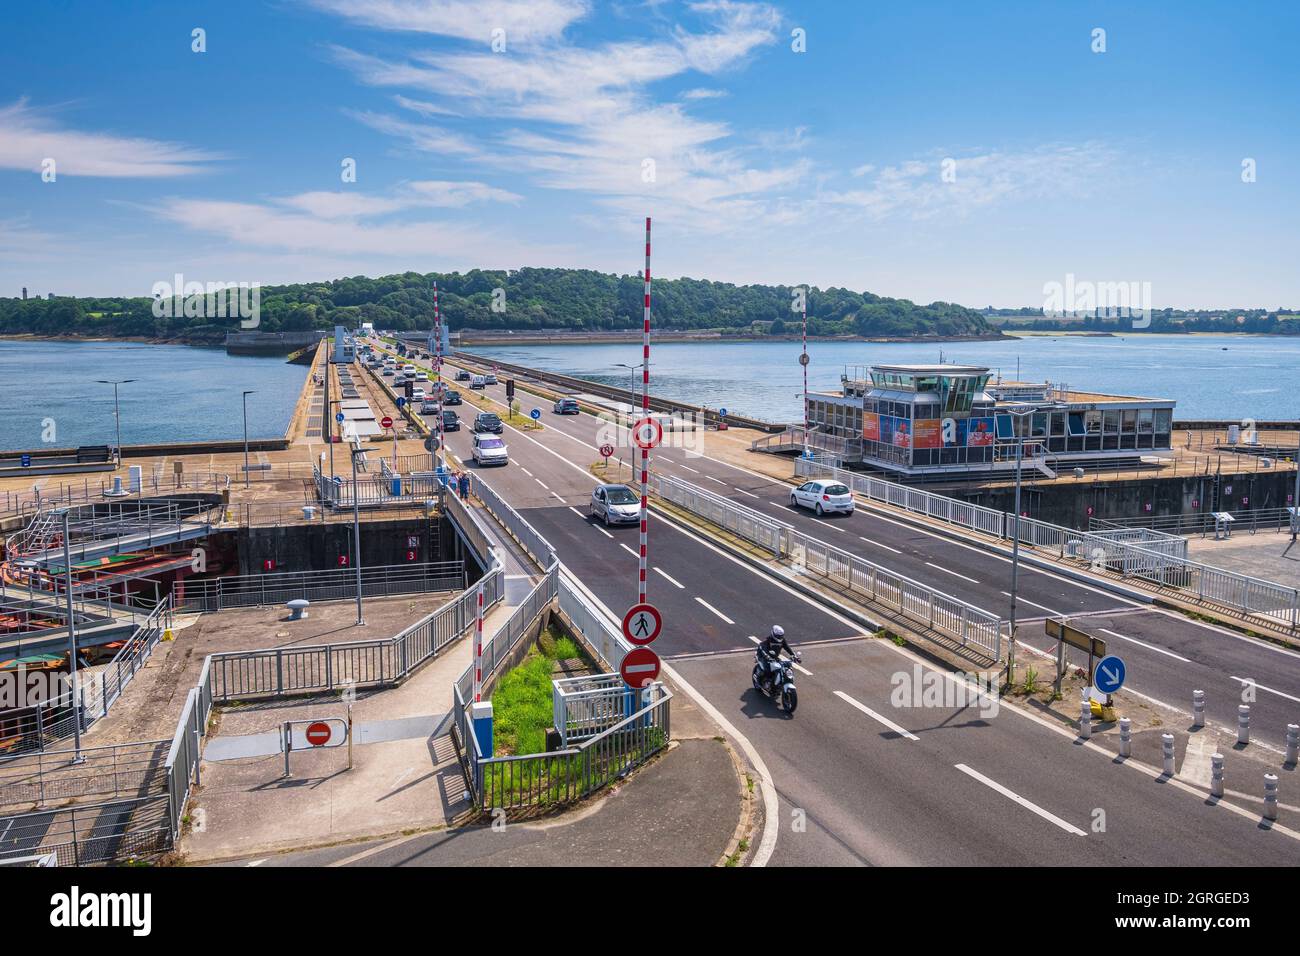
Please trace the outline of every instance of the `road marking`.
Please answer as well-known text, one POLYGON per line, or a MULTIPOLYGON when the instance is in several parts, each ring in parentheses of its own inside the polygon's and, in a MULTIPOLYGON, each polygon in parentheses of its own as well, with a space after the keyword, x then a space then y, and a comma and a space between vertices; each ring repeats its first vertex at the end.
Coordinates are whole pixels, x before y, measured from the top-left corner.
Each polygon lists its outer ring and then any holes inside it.
POLYGON ((255 867, 259 866, 265 862, 267 858, 259 858, 261 859, 252 860, 245 864, 246 867, 255 867))
POLYGON ((620 542, 620 546, 629 553, 635 557, 640 558, 639 552, 631 548, 625 543, 620 542))
POLYGON ((1191 663, 1189 659, 1176 654, 1172 652, 1146 642, 1120 634, 1112 630, 1104 628, 1099 628, 1102 632, 1123 640, 1125 640, 1161 654, 1171 657, 1181 662, 1187 663, 1191 663))
POLYGON ((569 506, 568 509, 582 520, 586 521, 586 516, 581 513, 574 506, 569 506))
POLYGON ((901 554, 904 553, 900 550, 871 539, 862 536, 858 536, 860 540, 874 545, 897 554, 901 554))
POLYGON ((527 468, 520 465, 521 470, 530 477, 534 477, 532 472, 527 469, 527 468))
POLYGON ((705 475, 704 477, 717 483, 725 485, 727 483, 719 479, 712 477, 714 476, 705 475))
POLYGON ((685 469, 694 473, 699 474, 700 472, 696 469, 690 467, 682 463, 676 463, 681 467, 685 469))
POLYGON ((914 741, 919 741, 917 737, 899 725, 887 719, 870 708, 841 691, 836 690, 833 694, 892 731, 902 737, 914 741))
POLYGON ((738 487, 733 486, 734 490, 740 493, 748 496, 757 500, 760 496, 757 495, 745 490, 738 487))
POLYGON ((405 836, 359 852, 329 864, 330 867, 343 867, 398 846, 411 840, 417 839, 417 836, 405 836))
POLYGON ((716 608, 696 595, 695 600, 707 609, 715 614, 729 625, 734 625, 735 621, 728 617, 716 608))
POLYGON ((543 489, 550 490, 548 485, 547 485, 539 479, 535 478, 534 479, 543 489))
POLYGON ((657 566, 652 569, 678 588, 681 589, 685 589, 685 586, 669 575, 657 566))
MULTIPOLYGON (((1034 606, 1046 611, 1052 616, 1061 617, 1068 616, 1063 613, 1041 604, 1026 599, 1021 596, 1017 596, 1017 602, 1034 606)), ((1010 598, 1011 596, 1010 592, 1002 591, 1003 596, 1010 598)))
POLYGON ((1075 835, 1086 836, 1085 832, 1017 794, 964 764, 955 764, 956 769, 978 781, 997 792, 1064 830, 1075 835))
POLYGON ((1280 691, 1259 684, 1255 681, 1251 679, 1245 679, 1230 675, 1230 679, 1237 681, 1243 684, 1248 684, 1276 695, 1295 702, 1300 702, 1300 698, 1295 697, 1280 691))
POLYGON ((564 500, 562 497, 553 491, 551 491, 551 496, 557 500, 563 502, 564 500))
POLYGON ((923 562, 928 566, 957 577, 977 585, 981 583, 974 579, 931 562, 927 561, 923 562))

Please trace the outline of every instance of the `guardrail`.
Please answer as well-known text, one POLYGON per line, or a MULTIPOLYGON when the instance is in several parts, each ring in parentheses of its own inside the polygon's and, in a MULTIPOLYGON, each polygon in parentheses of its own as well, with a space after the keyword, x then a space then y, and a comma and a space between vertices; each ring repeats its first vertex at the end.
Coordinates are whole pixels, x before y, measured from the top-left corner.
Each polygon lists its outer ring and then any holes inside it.
POLYGON ((482 477, 476 474, 470 474, 470 492, 481 501, 486 509, 528 552, 542 569, 549 568, 556 560, 556 553, 552 545, 496 493, 482 477))
POLYGON ((89 796, 108 797, 134 797, 164 791, 165 760, 170 740, 136 742, 38 753, 0 763, 0 806, 38 807, 89 796))
POLYGON ((390 477, 358 477, 355 482, 351 477, 336 476, 332 478, 322 475, 318 467, 313 467, 313 476, 319 501, 329 507, 337 509, 352 509, 355 495, 357 508, 370 509, 403 505, 408 507, 424 505, 428 501, 436 501, 443 492, 450 475, 441 478, 428 474, 407 475, 390 477))
MULTIPOLYGON (((1198 534, 1203 537, 1216 531, 1215 512, 1198 512, 1188 514, 1164 515, 1129 518, 1107 519, 1089 518, 1089 527, 1092 531, 1123 528, 1141 528, 1179 535, 1198 534)), ((1234 519, 1229 528, 1233 532, 1245 532, 1254 534, 1260 531, 1289 532, 1294 521, 1287 507, 1225 512, 1234 519)))
POLYGON ((16 865, 34 855, 44 859, 53 854, 59 866, 82 866, 98 863, 107 863, 161 851, 173 845, 173 834, 169 816, 169 799, 165 794, 126 800, 75 806, 7 817, 0 821, 4 834, 4 846, 0 848, 0 864, 16 865))
MULTIPOLYGON (((178 585, 172 594, 179 594, 177 609, 188 612, 215 612, 230 608, 281 604, 294 599, 321 601, 349 599, 355 596, 357 575, 354 569, 341 568, 310 571, 244 575, 202 580, 189 579, 178 585)), ((462 590, 466 586, 464 566, 459 562, 426 562, 417 564, 395 565, 362 568, 361 587, 363 597, 462 590)))
POLYGON ((793 527, 683 481, 663 475, 653 475, 652 481, 657 496, 712 522, 769 551, 777 560, 789 560, 797 570, 823 577, 926 628, 958 641, 964 647, 973 647, 992 660, 1001 659, 1002 621, 998 616, 867 560, 804 534, 793 527))
MULTIPOLYGON (((1300 627, 1300 590, 1188 560, 1186 540, 1151 528, 1087 532, 1070 529, 1022 516, 1019 520, 1020 544, 1055 552, 1058 558, 1090 565, 1094 570, 1115 572, 1125 577, 1134 577, 1176 593, 1247 616, 1261 616, 1294 632, 1300 627), (1123 540, 1132 534, 1145 534, 1141 541, 1123 540)), ((1014 537, 1015 516, 909 487, 801 460, 796 462, 796 474, 804 476, 833 477, 865 497, 1005 540, 1014 537)))
POLYGON ((633 648, 622 634, 620 629, 610 623, 606 617, 581 591, 570 579, 572 575, 561 565, 558 607, 609 671, 619 671, 624 655, 633 648))

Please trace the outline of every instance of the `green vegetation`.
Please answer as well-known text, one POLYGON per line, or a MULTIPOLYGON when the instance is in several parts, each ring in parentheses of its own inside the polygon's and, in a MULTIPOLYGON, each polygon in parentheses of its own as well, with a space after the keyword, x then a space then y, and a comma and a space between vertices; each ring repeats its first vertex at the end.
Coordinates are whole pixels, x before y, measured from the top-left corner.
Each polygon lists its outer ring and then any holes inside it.
MULTIPOLYGON (((642 315, 642 281, 639 275, 613 275, 590 270, 525 268, 514 271, 472 270, 466 273, 407 273, 374 278, 359 276, 323 282, 262 287, 260 332, 303 331, 372 322, 379 328, 402 330, 429 329, 432 324, 432 282, 438 281, 442 318, 453 329, 482 329, 603 331, 639 328, 642 315), (493 291, 504 289, 505 310, 493 311, 493 291)), ((238 319, 213 320, 200 317, 155 318, 150 296, 120 298, 0 299, 0 334, 19 334, 167 338, 222 342, 226 331, 238 329, 238 319)), ((660 330, 723 329, 770 335, 799 333, 798 314, 791 312, 792 286, 734 285, 698 279, 655 280, 654 291, 655 325, 660 330)), ((809 333, 816 335, 906 336, 921 335, 958 336, 996 333, 980 312, 942 301, 926 305, 833 287, 824 289, 811 287, 808 300, 809 333)))

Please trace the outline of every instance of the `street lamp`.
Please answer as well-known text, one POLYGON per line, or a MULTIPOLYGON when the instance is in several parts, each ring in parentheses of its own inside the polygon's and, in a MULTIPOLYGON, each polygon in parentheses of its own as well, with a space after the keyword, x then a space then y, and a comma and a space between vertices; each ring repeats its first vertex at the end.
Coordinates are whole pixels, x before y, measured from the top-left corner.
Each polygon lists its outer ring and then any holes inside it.
POLYGON ((118 385, 130 383, 136 381, 131 379, 125 380, 95 380, 100 384, 111 384, 114 389, 115 423, 116 429, 116 442, 115 467, 120 468, 121 464, 121 443, 120 420, 120 409, 118 401, 118 385))
POLYGON ((614 367, 624 368, 629 370, 632 374, 631 378, 632 382, 632 387, 631 391, 633 408, 636 409, 637 388, 636 381, 637 379, 636 372, 644 368, 646 364, 642 363, 634 366, 623 363, 616 363, 614 367))
POLYGON ((352 467, 352 493, 354 508, 354 557, 356 581, 356 599, 357 615, 356 626, 364 626, 364 622, 362 606, 362 584, 359 523, 359 497, 357 480, 357 455, 364 453, 358 441, 353 444, 350 455, 352 467))
POLYGON ((81 750, 81 704, 77 678, 78 651, 73 602, 73 585, 70 549, 70 531, 69 512, 66 508, 61 511, 65 583, 66 607, 69 648, 70 684, 71 702, 73 710, 73 720, 75 756, 74 763, 81 763, 84 759, 81 750))
POLYGON ((247 416, 247 395, 255 393, 256 390, 246 390, 242 392, 243 408, 244 448, 244 460, 245 482, 246 490, 249 486, 249 446, 247 416))
POLYGON ((1012 570, 1010 592, 1009 639, 1006 680, 1008 687, 1012 684, 1014 677, 1014 662, 1016 642, 1016 621, 1018 586, 1018 570, 1020 539, 1021 485, 1025 430, 1021 427, 1023 419, 1041 410, 1039 406, 1030 406, 1021 410, 1007 409, 1007 413, 1017 419, 1015 430, 1017 444, 1016 467, 1016 478, 1014 502, 1012 570))

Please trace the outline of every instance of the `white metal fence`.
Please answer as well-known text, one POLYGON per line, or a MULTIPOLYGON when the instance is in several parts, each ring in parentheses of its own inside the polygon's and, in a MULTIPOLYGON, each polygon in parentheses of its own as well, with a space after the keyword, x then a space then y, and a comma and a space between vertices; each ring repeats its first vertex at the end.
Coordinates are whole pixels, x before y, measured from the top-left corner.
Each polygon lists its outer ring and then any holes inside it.
MULTIPOLYGON (((230 608, 281 604, 293 599, 317 601, 340 600, 354 597, 356 593, 356 571, 352 567, 311 571, 245 575, 201 580, 190 579, 177 586, 176 591, 184 593, 178 602, 178 610, 212 612, 230 608)), ((361 592, 369 597, 462 590, 465 586, 464 564, 460 562, 426 562, 401 565, 366 567, 361 571, 361 592)))
POLYGON ((482 477, 476 474, 471 474, 470 490, 472 494, 480 500, 488 511, 528 552, 542 569, 549 568, 556 559, 556 553, 552 545, 496 493, 482 477))
POLYGON ((683 481, 660 474, 652 477, 655 494, 764 548, 779 559, 788 560, 797 571, 823 577, 873 603, 879 604, 926 628, 957 641, 962 647, 973 648, 992 660, 1000 659, 1003 624, 998 616, 865 559, 808 536, 790 526, 683 481))

